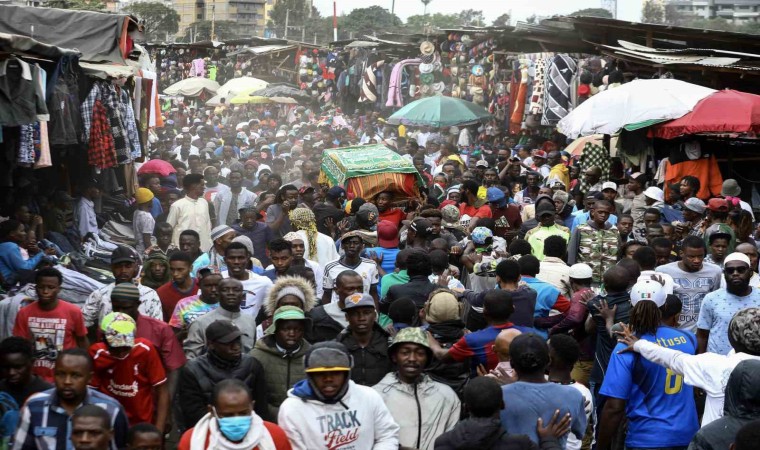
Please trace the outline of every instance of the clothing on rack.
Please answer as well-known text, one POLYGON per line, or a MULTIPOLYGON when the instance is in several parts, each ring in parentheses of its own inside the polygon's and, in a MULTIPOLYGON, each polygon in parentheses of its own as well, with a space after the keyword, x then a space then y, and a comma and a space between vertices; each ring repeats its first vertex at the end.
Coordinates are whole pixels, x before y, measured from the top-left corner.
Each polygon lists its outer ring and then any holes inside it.
POLYGON ((45 103, 44 90, 39 87, 39 79, 41 72, 19 58, 11 57, 0 61, 0 126, 14 126, 27 125, 37 122, 39 118, 48 116, 48 109, 45 103))
POLYGON ((565 54, 555 55, 547 72, 544 107, 541 125, 554 126, 569 113, 573 106, 570 101, 571 95, 571 82, 574 75, 577 70, 577 64, 572 58, 565 54))

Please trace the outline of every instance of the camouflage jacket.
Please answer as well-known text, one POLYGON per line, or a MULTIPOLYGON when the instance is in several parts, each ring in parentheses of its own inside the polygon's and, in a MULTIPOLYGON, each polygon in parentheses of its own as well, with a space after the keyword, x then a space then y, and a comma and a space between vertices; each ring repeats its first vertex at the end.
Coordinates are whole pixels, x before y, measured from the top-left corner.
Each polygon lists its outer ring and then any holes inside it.
POLYGON ((587 223, 577 226, 573 232, 568 248, 568 264, 583 263, 588 264, 593 270, 593 283, 597 284, 601 283, 604 272, 616 264, 620 238, 618 229, 607 222, 604 229, 598 228, 590 219, 587 223))

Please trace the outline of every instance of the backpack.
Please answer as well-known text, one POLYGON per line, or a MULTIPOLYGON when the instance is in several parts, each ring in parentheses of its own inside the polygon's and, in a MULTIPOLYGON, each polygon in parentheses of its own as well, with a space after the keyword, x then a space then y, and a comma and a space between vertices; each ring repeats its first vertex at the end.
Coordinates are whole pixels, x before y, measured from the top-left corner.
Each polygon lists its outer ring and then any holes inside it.
POLYGON ((19 407, 14 398, 6 392, 0 392, 0 450, 5 450, 10 448, 10 441, 15 433, 20 417, 19 407))

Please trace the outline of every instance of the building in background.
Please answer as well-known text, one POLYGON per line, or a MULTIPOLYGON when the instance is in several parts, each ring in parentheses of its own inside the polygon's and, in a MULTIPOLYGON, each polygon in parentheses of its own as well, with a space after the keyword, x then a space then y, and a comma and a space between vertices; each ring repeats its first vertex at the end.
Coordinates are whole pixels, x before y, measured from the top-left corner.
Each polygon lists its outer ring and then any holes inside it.
POLYGON ((700 18, 704 19, 721 18, 726 20, 735 24, 740 24, 760 21, 760 0, 670 0, 668 4, 676 9, 676 12, 684 18, 700 18))
POLYGON ((184 35, 188 27, 194 23, 202 21, 228 21, 233 23, 233 30, 239 38, 243 38, 255 36, 263 36, 266 23, 265 8, 268 0, 172 0, 172 6, 179 13, 180 19, 178 36, 184 35))

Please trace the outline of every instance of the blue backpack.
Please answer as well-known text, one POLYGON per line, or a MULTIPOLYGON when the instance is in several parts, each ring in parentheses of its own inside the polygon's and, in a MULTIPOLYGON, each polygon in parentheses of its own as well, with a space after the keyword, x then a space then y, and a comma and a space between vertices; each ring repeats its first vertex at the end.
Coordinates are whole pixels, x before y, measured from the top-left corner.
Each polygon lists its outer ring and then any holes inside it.
POLYGON ((14 435, 20 418, 20 414, 19 407, 14 398, 6 392, 0 392, 0 450, 7 450, 10 446, 10 442, 14 435))

